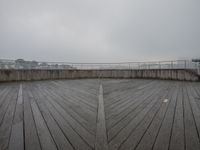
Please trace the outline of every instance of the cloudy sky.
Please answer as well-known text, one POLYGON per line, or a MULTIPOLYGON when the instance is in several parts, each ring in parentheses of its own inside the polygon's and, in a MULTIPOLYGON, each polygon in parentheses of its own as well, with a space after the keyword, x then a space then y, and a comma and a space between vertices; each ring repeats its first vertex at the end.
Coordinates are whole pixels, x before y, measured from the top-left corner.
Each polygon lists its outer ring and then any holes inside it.
POLYGON ((167 60, 200 57, 200 0, 0 0, 0 58, 14 59, 19 58, 23 58, 27 60, 55 61, 78 62, 111 62, 134 61, 159 60, 167 60))

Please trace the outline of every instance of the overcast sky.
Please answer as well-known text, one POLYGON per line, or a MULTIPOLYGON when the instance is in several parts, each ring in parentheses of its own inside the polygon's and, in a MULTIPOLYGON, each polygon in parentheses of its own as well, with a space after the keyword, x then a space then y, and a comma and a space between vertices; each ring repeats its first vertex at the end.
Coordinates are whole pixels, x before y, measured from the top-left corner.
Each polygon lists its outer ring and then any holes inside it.
POLYGON ((19 58, 23 58, 27 60, 55 61, 78 62, 111 62, 134 61, 159 60, 167 60, 187 58, 200 57, 200 0, 0 0, 0 58, 14 59, 19 58))

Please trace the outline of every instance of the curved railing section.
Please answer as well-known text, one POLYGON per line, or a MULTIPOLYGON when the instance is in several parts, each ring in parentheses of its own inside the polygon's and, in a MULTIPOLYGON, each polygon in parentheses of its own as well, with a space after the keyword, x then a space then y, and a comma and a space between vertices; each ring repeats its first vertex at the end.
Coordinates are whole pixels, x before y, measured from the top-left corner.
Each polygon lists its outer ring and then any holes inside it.
POLYGON ((200 81, 200 64, 198 61, 186 60, 167 61, 143 62, 133 62, 111 63, 78 63, 56 62, 47 62, 29 61, 25 61, 21 59, 16 60, 0 60, 0 82, 15 81, 37 80, 58 79, 64 79, 87 78, 100 78, 98 77, 105 78, 143 78, 162 79, 175 80, 200 81))
POLYGON ((194 69, 198 68, 200 63, 195 61, 189 60, 184 60, 164 61, 160 61, 142 62, 130 62, 110 63, 81 63, 61 62, 50 62, 30 61, 26 61, 22 59, 15 60, 1 59, 0 60, 0 69, 78 69, 82 70, 95 69, 194 69))
POLYGON ((192 70, 200 74, 200 62, 196 60, 183 60, 165 61, 161 61, 141 62, 131 62, 111 63, 81 63, 61 62, 50 62, 30 61, 26 61, 22 59, 14 60, 0 59, 0 69, 2 70, 9 69, 15 69, 20 70, 20 69, 24 70, 33 69, 45 69, 54 70, 58 69, 75 70, 104 70, 111 69, 113 70, 118 69, 123 70, 121 69, 130 70, 135 70, 154 69, 187 69, 192 70))

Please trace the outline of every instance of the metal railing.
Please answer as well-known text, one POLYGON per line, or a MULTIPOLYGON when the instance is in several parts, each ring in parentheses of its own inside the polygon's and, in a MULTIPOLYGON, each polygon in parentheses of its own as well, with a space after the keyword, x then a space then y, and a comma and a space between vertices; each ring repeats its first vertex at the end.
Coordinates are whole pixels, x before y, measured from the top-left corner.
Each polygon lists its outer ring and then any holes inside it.
POLYGON ((199 73, 200 75, 200 63, 198 62, 194 62, 191 60, 184 60, 166 61, 162 61, 142 62, 131 62, 111 63, 80 63, 60 62, 46 62, 30 61, 26 61, 22 59, 14 60, 12 60, 0 59, 0 69, 25 69, 23 70, 32 69, 60 69, 75 70, 73 69, 81 70, 110 69, 128 69, 132 70, 145 69, 191 69, 199 73))

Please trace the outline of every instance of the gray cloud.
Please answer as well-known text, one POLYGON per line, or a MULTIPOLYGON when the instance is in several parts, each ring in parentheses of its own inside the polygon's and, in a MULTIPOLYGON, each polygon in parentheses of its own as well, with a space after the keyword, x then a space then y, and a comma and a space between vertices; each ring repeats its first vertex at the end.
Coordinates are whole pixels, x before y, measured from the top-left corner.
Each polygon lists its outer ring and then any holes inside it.
POLYGON ((167 60, 183 58, 200 57, 200 1, 196 0, 153 0, 149 1, 145 0, 84 0, 19 0, 0 0, 0 58, 24 58, 30 60, 62 61, 83 62, 107 62, 130 61, 161 60, 167 60))

